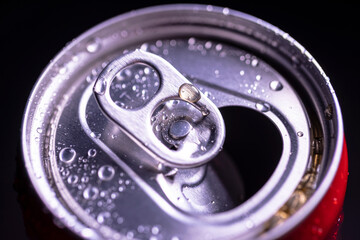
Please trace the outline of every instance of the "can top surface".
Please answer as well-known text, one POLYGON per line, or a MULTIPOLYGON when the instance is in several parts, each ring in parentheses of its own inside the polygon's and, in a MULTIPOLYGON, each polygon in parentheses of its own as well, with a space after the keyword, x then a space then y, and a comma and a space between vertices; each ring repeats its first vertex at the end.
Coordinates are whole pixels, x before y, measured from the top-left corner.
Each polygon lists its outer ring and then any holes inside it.
MULTIPOLYGON (((257 18, 226 8, 197 5, 167 5, 139 10, 113 18, 89 30, 66 46, 44 70, 32 92, 24 115, 22 139, 25 164, 34 187, 51 212, 73 231, 85 238, 161 238, 184 239, 200 235, 207 239, 232 238, 255 238, 262 234, 279 210, 288 202, 317 157, 321 156, 321 165, 316 165, 316 179, 310 196, 299 211, 264 236, 270 238, 279 237, 298 225, 315 207, 325 194, 335 175, 342 151, 343 129, 339 105, 328 78, 316 61, 299 43, 277 28, 257 18), (94 83, 104 68, 116 58, 129 54, 136 49, 155 54, 167 62, 202 92, 204 98, 216 105, 225 119, 227 134, 223 151, 208 164, 187 169, 178 169, 171 166, 155 169, 152 164, 154 157, 133 141, 116 122, 109 120, 99 107, 93 93, 94 83), (235 144, 249 137, 249 125, 228 121, 245 119, 249 113, 275 127, 276 131, 265 133, 277 135, 281 146, 275 162, 252 164, 254 176, 246 177, 246 164, 250 164, 252 154, 240 152, 244 150, 235 144), (262 173, 267 179, 249 195, 254 184, 262 173), (230 107, 243 114, 237 119, 235 113, 227 114, 230 107), (319 140, 322 147, 314 148, 314 140, 319 140), (262 168, 268 167, 270 172, 267 176, 262 168), (241 174, 229 169, 240 168, 241 174)), ((143 100, 151 99, 150 92, 155 96, 167 80, 164 72, 145 61, 140 64, 121 69, 108 86, 115 109, 124 109, 128 106, 143 106, 143 100)), ((167 145, 174 146, 185 138, 200 136, 192 133, 197 112, 186 102, 172 99, 157 107, 147 119, 134 119, 134 125, 146 126, 167 145)), ((253 149, 266 152, 260 140, 267 136, 254 130, 258 142, 253 149)), ((127 119, 131 114, 123 113, 119 119, 127 119)))

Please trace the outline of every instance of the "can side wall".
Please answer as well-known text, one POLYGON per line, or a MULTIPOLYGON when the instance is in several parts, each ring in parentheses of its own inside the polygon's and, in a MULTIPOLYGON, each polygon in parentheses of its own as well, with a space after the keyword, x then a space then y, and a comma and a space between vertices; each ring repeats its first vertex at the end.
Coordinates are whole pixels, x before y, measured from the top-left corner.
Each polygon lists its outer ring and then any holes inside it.
POLYGON ((283 240, 297 240, 306 239, 317 240, 328 239, 330 240, 329 235, 333 227, 337 224, 339 215, 342 209, 343 204, 345 196, 346 189, 348 177, 348 156, 346 143, 344 138, 344 141, 340 163, 335 177, 328 191, 325 196, 313 212, 294 230, 284 237, 283 240))

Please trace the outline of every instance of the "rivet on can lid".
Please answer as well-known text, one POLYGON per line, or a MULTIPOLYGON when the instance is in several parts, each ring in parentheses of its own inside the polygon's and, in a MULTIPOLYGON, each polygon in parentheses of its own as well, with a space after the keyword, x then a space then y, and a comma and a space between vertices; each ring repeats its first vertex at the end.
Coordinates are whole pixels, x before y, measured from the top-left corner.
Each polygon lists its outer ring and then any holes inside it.
POLYGON ((169 133, 172 138, 176 139, 180 139, 186 137, 189 133, 191 129, 191 126, 189 122, 185 120, 180 120, 172 123, 169 129, 169 133))

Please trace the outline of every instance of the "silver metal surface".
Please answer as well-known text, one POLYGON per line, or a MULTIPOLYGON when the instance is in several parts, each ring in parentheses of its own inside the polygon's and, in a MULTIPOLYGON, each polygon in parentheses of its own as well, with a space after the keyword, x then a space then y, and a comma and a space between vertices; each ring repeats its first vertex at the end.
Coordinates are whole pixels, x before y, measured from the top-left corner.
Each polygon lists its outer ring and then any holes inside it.
POLYGON ((223 120, 219 111, 215 105, 205 96, 201 97, 202 93, 198 92, 199 96, 196 102, 191 101, 189 108, 193 105, 197 105, 200 109, 204 108, 207 113, 206 116, 196 108, 195 112, 187 109, 179 116, 175 116, 181 109, 174 106, 174 100, 178 100, 178 94, 185 83, 190 84, 190 82, 165 60, 156 55, 140 50, 136 50, 110 62, 100 74, 94 85, 94 92, 97 100, 104 113, 114 121, 136 142, 140 145, 154 157, 153 165, 156 166, 161 163, 173 167, 187 168, 194 167, 204 164, 211 159, 218 153, 222 146, 225 138, 225 128, 223 120), (153 66, 161 76, 160 85, 158 91, 139 108, 124 109, 118 106, 112 99, 110 93, 110 87, 113 80, 119 71, 135 63, 144 63, 153 66), (156 132, 160 131, 159 127, 163 127, 164 117, 168 118, 167 122, 171 123, 182 118, 186 118, 194 124, 193 133, 181 141, 177 141, 175 149, 167 147, 161 140, 162 137, 156 137, 156 132), (158 112, 165 112, 157 108, 171 104, 166 107, 169 112, 167 115, 159 116, 158 112), (163 118, 160 120, 153 120, 163 118))
MULTIPOLYGON (((116 17, 93 28, 66 46, 44 70, 32 92, 24 116, 22 135, 23 152, 26 168, 33 186, 46 206, 56 219, 82 238, 93 239, 273 239, 283 236, 308 216, 322 199, 334 178, 340 158, 343 142, 343 128, 339 105, 328 78, 315 60, 299 43, 277 28, 261 20, 242 13, 223 8, 197 5, 173 5, 145 9, 116 17), (202 92, 201 100, 211 112, 205 119, 212 116, 214 111, 231 106, 250 109, 264 116, 278 128, 282 141, 282 154, 271 176, 255 194, 245 199, 248 182, 243 182, 241 175, 235 166, 238 161, 247 162, 253 159, 243 159, 244 154, 239 152, 238 156, 229 155, 226 148, 207 164, 189 169, 172 168, 183 160, 181 156, 165 157, 166 161, 176 159, 170 167, 163 164, 153 167, 154 155, 138 144, 115 123, 104 116, 93 94, 94 82, 108 63, 137 49, 157 55, 160 63, 169 62, 183 82, 182 75, 202 92), (322 141, 322 161, 319 167, 314 193, 300 209, 284 222, 274 228, 266 230, 269 219, 289 200, 312 161, 311 143, 314 137, 314 129, 319 129, 322 141), (224 175, 231 179, 231 183, 226 182, 224 175), (334 109, 330 117, 327 109, 334 109)), ((136 88, 130 100, 116 103, 111 94, 119 80, 108 79, 106 85, 95 85, 96 91, 101 93, 105 86, 107 99, 115 111, 110 117, 118 123, 132 119, 143 132, 147 128, 146 136, 153 136, 148 143, 183 133, 174 129, 171 121, 157 134, 155 122, 162 120, 162 112, 171 110, 172 105, 158 105, 162 88, 154 88, 145 101, 135 102, 134 109, 125 109, 133 103, 137 93, 144 89, 136 88), (139 109, 150 105, 147 101, 154 102, 145 119, 134 117, 139 109), (155 105, 164 111, 155 110, 155 105), (110 80, 115 84, 112 90, 110 80), (151 122, 152 116, 158 119, 151 122)), ((150 81, 167 72, 159 69, 159 65, 150 64, 151 77, 144 79, 150 81)), ((186 102, 179 102, 180 109, 187 109, 186 102)), ((172 95, 178 95, 179 83, 172 95)), ((164 75, 158 83, 166 84, 164 75)), ((133 128, 131 121, 126 123, 126 127, 133 128)), ((193 137, 191 129, 185 138, 193 137)), ((164 140, 163 144, 174 144, 169 140, 164 140)), ((259 162, 259 175, 263 165, 259 162)), ((134 85, 131 80, 126 88, 134 85)), ((121 72, 114 78, 122 78, 121 72)), ((144 71, 146 66, 137 66, 144 71)), ((198 109, 194 108, 194 114, 199 113, 198 109)), ((161 154, 167 151, 160 147, 161 154)), ((260 144, 257 151, 263 151, 260 144)))

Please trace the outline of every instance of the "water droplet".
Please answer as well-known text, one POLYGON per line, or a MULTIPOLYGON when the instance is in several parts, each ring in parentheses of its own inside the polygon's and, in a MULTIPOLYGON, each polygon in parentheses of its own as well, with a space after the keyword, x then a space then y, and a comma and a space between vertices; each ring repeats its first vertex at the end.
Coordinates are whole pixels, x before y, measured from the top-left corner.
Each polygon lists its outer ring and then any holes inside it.
POLYGON ((95 157, 97 153, 97 150, 95 149, 89 149, 88 152, 88 157, 95 157))
POLYGON ((212 94, 210 93, 212 92, 205 91, 204 94, 207 98, 210 98, 212 94))
POLYGON ((98 51, 100 49, 101 43, 99 42, 101 42, 99 38, 94 38, 90 40, 89 40, 86 46, 86 50, 90 53, 94 53, 98 51))
POLYGON ((206 151, 206 147, 202 145, 201 144, 200 148, 202 151, 206 151))
POLYGON ((121 186, 118 188, 119 192, 123 192, 125 189, 125 187, 121 186))
POLYGON ((73 148, 67 147, 65 148, 64 148, 60 151, 59 155, 59 159, 63 162, 67 163, 71 163, 75 158, 76 154, 76 152, 73 148))
POLYGON ((180 98, 181 98, 186 101, 194 103, 199 101, 201 97, 200 92, 194 85, 186 83, 182 84, 179 89, 179 94, 180 98))
POLYGON ((103 95, 105 93, 107 84, 106 85, 106 81, 102 79, 101 79, 97 81, 95 87, 94 86, 94 91, 98 94, 103 95))
POLYGON ((228 15, 230 11, 229 8, 224 8, 222 12, 223 12, 224 15, 228 15))
POLYGON ((81 182, 86 183, 89 181, 89 177, 88 176, 84 176, 81 178, 81 182))
POLYGON ((83 193, 83 197, 88 200, 95 200, 98 196, 99 192, 98 188, 90 186, 86 188, 83 193))
POLYGON ((116 199, 118 197, 118 193, 115 192, 110 195, 110 196, 112 199, 116 199))
POLYGON ((129 239, 133 239, 134 235, 135 234, 131 231, 129 231, 128 233, 127 231, 126 237, 129 239))
POLYGON ((269 85, 271 90, 276 91, 278 91, 282 89, 283 88, 282 84, 278 81, 276 80, 272 80, 274 81, 271 81, 269 85))
POLYGON ((262 112, 266 112, 269 111, 270 107, 269 104, 265 103, 256 103, 255 105, 256 109, 262 112))
POLYGON ((170 46, 174 47, 175 45, 176 47, 176 40, 170 40, 170 44, 169 42, 170 46))
POLYGON ((67 178, 67 182, 70 184, 72 184, 72 185, 77 183, 78 181, 78 176, 76 175, 71 175, 67 178))
POLYGON ((140 48, 141 50, 146 51, 148 50, 148 45, 149 47, 148 43, 143 43, 140 48))
POLYGON ((221 51, 222 49, 222 44, 217 44, 215 47, 216 52, 217 51, 221 51))
POLYGON ((161 131, 162 128, 160 124, 158 124, 157 126, 156 124, 155 130, 157 131, 161 131))
POLYGON ((206 49, 210 49, 212 47, 212 43, 209 41, 208 40, 205 44, 205 47, 206 49))
POLYGON ((91 131, 90 136, 97 139, 101 137, 101 133, 93 132, 92 133, 91 131))
POLYGON ((132 89, 134 92, 138 92, 139 90, 139 86, 138 85, 134 85, 133 84, 132 89))
POLYGON ((258 60, 257 59, 253 59, 251 62, 251 64, 254 68, 255 67, 258 65, 258 60))
POLYGON ((160 228, 157 226, 153 226, 151 230, 152 234, 156 235, 160 232, 160 228))
POLYGON ((126 38, 128 36, 128 32, 126 30, 122 30, 124 31, 121 31, 120 35, 122 36, 120 37, 126 38))
POLYGON ((97 219, 96 217, 97 222, 101 224, 105 222, 105 220, 111 216, 109 212, 102 212, 98 214, 97 219))
POLYGON ((260 76, 262 75, 256 75, 256 80, 259 81, 260 81, 262 77, 260 76))
POLYGON ((115 169, 111 166, 109 165, 105 165, 101 167, 100 167, 98 171, 98 176, 101 180, 106 181, 108 181, 112 179, 115 173, 115 169))
POLYGON ((67 71, 67 67, 66 66, 62 66, 59 70, 59 74, 65 74, 67 71))
POLYGON ((36 129, 37 133, 41 134, 43 132, 42 127, 41 129, 40 127, 36 129))
POLYGON ((124 218, 122 217, 118 217, 117 219, 117 223, 120 224, 122 224, 124 222, 124 218))
POLYGON ((297 136, 302 137, 304 135, 302 131, 298 131, 297 134, 297 136))
POLYGON ((254 227, 254 223, 250 220, 248 220, 248 222, 247 220, 245 224, 248 229, 249 227, 249 229, 254 227))
POLYGON ((242 75, 243 77, 245 73, 242 69, 240 72, 241 77, 242 75))
POLYGON ((161 40, 157 40, 155 44, 158 48, 162 47, 163 46, 163 42, 161 40))
POLYGON ((190 45, 194 45, 195 43, 195 38, 191 37, 190 39, 189 37, 188 44, 190 45))

